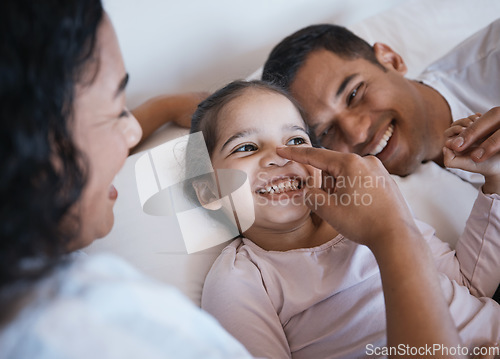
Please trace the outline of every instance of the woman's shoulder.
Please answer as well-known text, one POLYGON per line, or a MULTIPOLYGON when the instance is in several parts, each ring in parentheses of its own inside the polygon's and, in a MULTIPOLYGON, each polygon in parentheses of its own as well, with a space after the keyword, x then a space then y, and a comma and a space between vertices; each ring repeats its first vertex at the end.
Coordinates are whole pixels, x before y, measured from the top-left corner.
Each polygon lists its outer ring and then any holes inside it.
POLYGON ((18 315, 0 330, 0 345, 3 353, 0 357, 38 357, 45 358, 57 354, 66 353, 68 358, 95 356, 99 348, 113 351, 108 357, 114 358, 134 356, 134 351, 140 356, 146 352, 167 353, 173 350, 189 350, 189 342, 201 345, 206 342, 205 337, 211 337, 214 342, 230 339, 211 318, 202 312, 175 288, 161 284, 144 276, 120 258, 110 255, 87 256, 72 258, 71 262, 59 268, 48 277, 36 284, 18 315))

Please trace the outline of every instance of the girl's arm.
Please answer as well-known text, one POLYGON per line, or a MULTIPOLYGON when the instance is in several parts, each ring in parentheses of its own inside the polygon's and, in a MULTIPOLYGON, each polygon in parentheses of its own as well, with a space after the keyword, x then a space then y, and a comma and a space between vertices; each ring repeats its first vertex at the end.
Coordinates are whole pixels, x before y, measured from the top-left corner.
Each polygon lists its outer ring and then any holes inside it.
POLYGON ((220 324, 233 336, 254 356, 260 358, 292 358, 289 346, 284 330, 277 313, 266 291, 260 271, 252 261, 243 255, 236 256, 236 246, 239 240, 237 239, 223 250, 222 254, 217 258, 205 280, 202 296, 202 308, 215 317, 220 324))
MULTIPOLYGON (((456 246, 456 256, 459 269, 456 280, 466 285, 474 295, 491 297, 495 291, 500 281, 500 255, 500 140, 500 106, 490 110, 483 115, 475 114, 468 117, 454 122, 449 129, 445 131, 446 145, 443 149, 445 166, 483 174, 485 178, 485 182, 472 210, 465 229, 456 246), (482 157, 477 155, 482 153, 482 157)), ((448 262, 449 266, 457 266, 457 264, 448 262)))
MULTIPOLYGON (((460 341, 458 332, 452 321, 447 304, 444 299, 435 267, 429 250, 409 211, 403 198, 396 185, 379 160, 372 156, 362 157, 352 154, 345 154, 321 149, 311 148, 288 147, 278 149, 278 154, 286 158, 315 166, 323 171, 323 176, 343 177, 372 176, 378 185, 365 188, 361 184, 348 188, 334 188, 310 189, 306 195, 306 203, 311 204, 311 209, 348 238, 369 247, 374 254, 379 264, 386 305, 388 347, 396 347, 400 344, 420 348, 437 344, 450 348, 460 346, 460 341), (336 201, 328 200, 326 196, 356 195, 364 196, 367 206, 335 206, 336 201)), ((440 351, 434 354, 420 356, 426 358, 459 358, 460 356, 447 356, 440 351)), ((327 180, 322 183, 334 183, 327 180)))

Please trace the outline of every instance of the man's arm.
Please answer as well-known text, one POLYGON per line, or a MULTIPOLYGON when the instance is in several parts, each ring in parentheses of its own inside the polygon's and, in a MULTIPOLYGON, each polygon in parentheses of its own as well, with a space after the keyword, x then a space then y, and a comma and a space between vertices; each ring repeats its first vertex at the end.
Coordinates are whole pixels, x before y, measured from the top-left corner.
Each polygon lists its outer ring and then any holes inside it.
POLYGON ((161 95, 150 99, 131 111, 141 125, 143 132, 141 142, 154 132, 158 128, 165 123, 172 122, 180 126, 189 128, 191 123, 191 117, 200 102, 210 94, 203 92, 194 92, 192 93, 186 93, 170 95, 161 95))
MULTIPOLYGON (((441 290, 440 284, 430 251, 416 226, 409 210, 395 183, 390 177, 379 160, 374 156, 361 157, 351 154, 344 154, 322 149, 301 147, 286 147, 278 149, 278 154, 285 158, 314 166, 323 171, 323 176, 344 177, 364 175, 385 178, 384 185, 373 188, 364 188, 357 186, 350 188, 337 188, 307 189, 305 202, 320 216, 348 238, 369 247, 372 251, 379 265, 386 306, 387 332, 387 346, 396 347, 401 343, 414 347, 422 347, 438 343, 448 347, 457 347, 461 342, 441 290), (370 196, 373 200, 369 206, 336 206, 334 201, 325 200, 330 196, 346 194, 354 190, 362 196, 370 196)), ((452 355, 439 358, 459 358, 452 355)), ((431 358, 436 356, 430 355, 421 357, 431 358)))

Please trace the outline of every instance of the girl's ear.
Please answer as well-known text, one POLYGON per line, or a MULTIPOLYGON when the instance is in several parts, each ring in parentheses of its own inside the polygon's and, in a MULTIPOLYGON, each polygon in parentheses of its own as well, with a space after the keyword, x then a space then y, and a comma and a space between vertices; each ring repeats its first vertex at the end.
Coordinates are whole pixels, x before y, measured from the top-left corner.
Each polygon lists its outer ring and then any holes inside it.
POLYGON ((219 210, 222 206, 221 202, 217 193, 214 183, 210 182, 206 180, 200 180, 198 181, 194 181, 192 184, 197 196, 198 200, 202 206, 206 209, 211 210, 219 210))

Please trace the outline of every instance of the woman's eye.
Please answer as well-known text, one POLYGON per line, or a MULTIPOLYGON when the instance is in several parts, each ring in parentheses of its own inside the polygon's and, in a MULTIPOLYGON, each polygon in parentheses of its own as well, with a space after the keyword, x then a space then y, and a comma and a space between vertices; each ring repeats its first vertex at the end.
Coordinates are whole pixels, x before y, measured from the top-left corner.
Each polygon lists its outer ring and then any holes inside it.
POLYGON ((128 109, 124 109, 119 115, 118 118, 121 118, 128 117, 130 113, 128 109))
POLYGON ((298 145, 305 144, 306 142, 305 138, 297 137, 289 140, 286 144, 287 145, 298 145))
POLYGON ((256 151, 257 149, 257 147, 255 145, 251 144, 245 144, 235 149, 232 153, 241 152, 247 152, 256 151))

